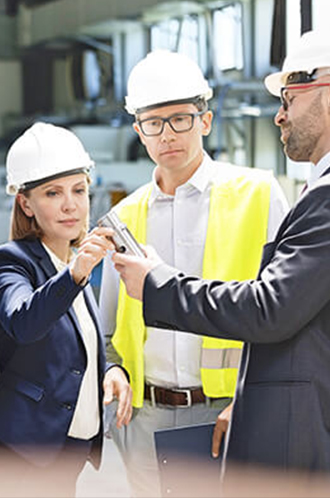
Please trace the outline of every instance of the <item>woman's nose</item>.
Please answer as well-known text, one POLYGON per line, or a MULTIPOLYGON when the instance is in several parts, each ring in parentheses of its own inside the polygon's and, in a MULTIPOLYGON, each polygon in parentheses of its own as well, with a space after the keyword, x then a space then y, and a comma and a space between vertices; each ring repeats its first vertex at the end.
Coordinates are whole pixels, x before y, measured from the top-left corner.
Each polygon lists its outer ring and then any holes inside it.
POLYGON ((76 207, 75 201, 72 195, 66 195, 63 200, 63 202, 62 207, 64 211, 71 211, 75 209, 76 207))

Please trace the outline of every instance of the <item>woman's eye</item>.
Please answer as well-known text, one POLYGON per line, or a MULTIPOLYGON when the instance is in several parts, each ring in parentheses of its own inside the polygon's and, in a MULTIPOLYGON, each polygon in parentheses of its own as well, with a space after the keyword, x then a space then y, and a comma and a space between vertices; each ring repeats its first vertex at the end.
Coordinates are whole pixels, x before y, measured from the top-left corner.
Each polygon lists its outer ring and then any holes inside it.
POLYGON ((47 191, 46 194, 47 197, 53 197, 57 195, 57 192, 55 191, 47 191))
POLYGON ((77 188, 75 192, 78 194, 83 194, 87 191, 86 190, 85 188, 79 188, 78 190, 77 188))

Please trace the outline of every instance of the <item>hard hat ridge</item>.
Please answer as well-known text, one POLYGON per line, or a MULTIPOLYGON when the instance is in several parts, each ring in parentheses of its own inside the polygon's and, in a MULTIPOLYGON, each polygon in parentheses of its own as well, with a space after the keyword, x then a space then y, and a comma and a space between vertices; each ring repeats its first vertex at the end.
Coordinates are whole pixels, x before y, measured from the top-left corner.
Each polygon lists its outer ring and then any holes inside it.
POLYGON ((126 109, 130 114, 135 114, 144 110, 160 106, 178 103, 190 102, 197 98, 203 98, 207 100, 211 98, 213 93, 202 73, 198 65, 191 59, 183 54, 166 50, 156 50, 151 52, 134 67, 130 74, 127 85, 126 109))
POLYGON ((284 61, 282 71, 277 72, 269 75, 265 78, 264 82, 267 89, 270 93, 276 96, 280 96, 280 88, 286 85, 288 76, 292 73, 297 72, 302 72, 311 73, 316 69, 330 67, 330 39, 328 33, 315 30, 304 33, 293 48, 288 54, 284 61))
POLYGON ((8 152, 6 160, 7 176, 7 193, 13 195, 22 189, 29 189, 34 188, 40 184, 55 178, 89 171, 94 165, 94 163, 78 138, 73 132, 64 128, 47 123, 38 122, 28 129, 13 143, 8 152))

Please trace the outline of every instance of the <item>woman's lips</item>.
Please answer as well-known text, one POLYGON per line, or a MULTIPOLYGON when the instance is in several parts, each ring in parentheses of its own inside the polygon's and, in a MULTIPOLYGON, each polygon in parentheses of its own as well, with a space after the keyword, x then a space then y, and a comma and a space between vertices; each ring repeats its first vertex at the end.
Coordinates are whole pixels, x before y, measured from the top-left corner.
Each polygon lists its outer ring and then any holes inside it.
POLYGON ((64 220, 60 220, 59 223, 66 226, 73 226, 77 224, 79 220, 77 219, 68 219, 64 220))

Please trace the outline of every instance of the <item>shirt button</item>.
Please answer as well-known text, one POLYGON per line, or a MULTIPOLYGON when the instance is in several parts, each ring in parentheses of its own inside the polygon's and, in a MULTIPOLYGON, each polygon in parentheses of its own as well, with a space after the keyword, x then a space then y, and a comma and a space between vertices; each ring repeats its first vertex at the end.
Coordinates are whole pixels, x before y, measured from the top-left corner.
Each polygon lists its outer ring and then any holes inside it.
POLYGON ((67 409, 69 411, 73 410, 72 409, 72 405, 68 403, 64 403, 62 404, 63 408, 67 409))

